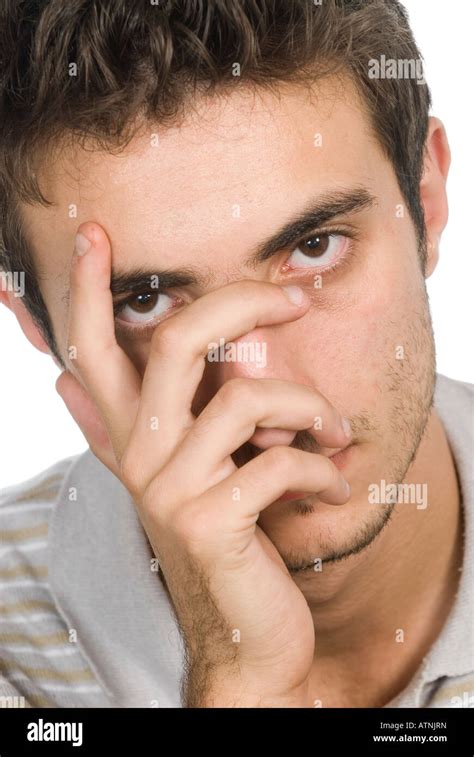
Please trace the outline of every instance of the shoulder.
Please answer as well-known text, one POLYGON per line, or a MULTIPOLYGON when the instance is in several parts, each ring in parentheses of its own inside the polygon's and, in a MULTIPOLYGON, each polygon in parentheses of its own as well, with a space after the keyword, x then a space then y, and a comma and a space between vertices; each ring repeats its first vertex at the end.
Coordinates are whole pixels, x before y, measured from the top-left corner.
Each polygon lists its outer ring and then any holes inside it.
POLYGON ((14 505, 42 503, 46 504, 49 503, 53 504, 57 497, 64 480, 70 470, 81 457, 83 455, 81 454, 62 459, 34 476, 20 483, 5 487, 0 489, 0 514, 7 509, 10 510, 14 505))
POLYGON ((444 427, 453 452, 456 459, 467 462, 472 455, 472 448, 474 440, 474 384, 455 380, 438 374, 436 380, 434 404, 444 427))
POLYGON ((474 384, 453 379, 438 373, 436 377, 435 403, 443 407, 447 405, 451 405, 455 407, 460 408, 467 406, 471 406, 474 401, 474 384))
POLYGON ((81 456, 77 455, 59 461, 36 475, 20 483, 0 489, 0 556, 5 567, 0 570, 0 593, 3 597, 6 588, 12 589, 19 588, 18 582, 10 583, 10 579, 28 575, 29 580, 42 578, 46 568, 49 528, 56 503, 60 500, 62 486, 71 468, 81 456), (31 568, 33 557, 39 563, 37 575, 31 568))
POLYGON ((63 616, 50 586, 51 532, 54 523, 53 515, 63 498, 63 490, 68 484, 72 470, 92 454, 88 452, 62 459, 38 474, 20 483, 0 489, 0 707, 107 706, 108 700, 80 644, 71 642, 71 622, 63 616))

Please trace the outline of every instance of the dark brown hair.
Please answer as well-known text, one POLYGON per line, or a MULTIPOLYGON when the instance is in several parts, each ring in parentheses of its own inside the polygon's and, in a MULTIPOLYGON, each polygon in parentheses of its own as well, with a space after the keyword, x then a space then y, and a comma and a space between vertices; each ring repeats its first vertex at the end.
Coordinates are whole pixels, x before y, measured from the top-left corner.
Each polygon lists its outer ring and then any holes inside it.
POLYGON ((0 21, 0 269, 25 272, 25 304, 40 328, 53 354, 61 362, 51 322, 38 285, 35 268, 19 219, 18 202, 49 204, 37 181, 39 158, 50 146, 66 138, 76 143, 91 142, 99 149, 112 150, 125 146, 133 135, 139 117, 170 125, 182 117, 199 92, 211 93, 238 86, 270 87, 281 82, 311 82, 337 70, 350 75, 365 103, 377 138, 392 165, 421 242, 424 238, 424 219, 419 193, 430 103, 429 88, 412 78, 370 78, 370 59, 419 60, 420 55, 412 34, 404 7, 396 0, 169 0, 1 0, 0 21), (240 64, 240 76, 235 76, 235 63, 240 64))

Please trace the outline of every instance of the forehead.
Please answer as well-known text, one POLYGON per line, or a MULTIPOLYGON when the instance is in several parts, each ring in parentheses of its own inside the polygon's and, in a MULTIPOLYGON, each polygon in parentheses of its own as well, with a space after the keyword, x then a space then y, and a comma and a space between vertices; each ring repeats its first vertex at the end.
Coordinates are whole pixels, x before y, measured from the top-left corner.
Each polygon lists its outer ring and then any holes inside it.
POLYGON ((79 223, 91 219, 103 225, 112 241, 114 264, 122 267, 132 260, 139 263, 153 255, 161 268, 182 266, 199 261, 203 268, 231 268, 239 258, 282 224, 291 213, 305 205, 310 195, 358 183, 373 187, 382 155, 361 102, 349 80, 330 78, 312 87, 281 84, 277 91, 237 89, 230 94, 198 100, 179 126, 163 129, 158 125, 146 124, 120 155, 74 147, 63 148, 39 173, 41 188, 54 205, 50 208, 27 206, 22 209, 26 232, 47 289, 49 280, 64 276, 65 262, 71 258, 75 231, 79 223))

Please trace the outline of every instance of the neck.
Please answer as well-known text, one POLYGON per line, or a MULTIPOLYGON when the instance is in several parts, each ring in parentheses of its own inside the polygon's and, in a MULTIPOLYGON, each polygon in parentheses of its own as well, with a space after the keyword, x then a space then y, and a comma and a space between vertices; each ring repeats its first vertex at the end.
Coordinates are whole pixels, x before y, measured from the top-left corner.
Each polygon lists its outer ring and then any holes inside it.
POLYGON ((343 665, 357 676, 361 665, 368 671, 368 656, 372 659, 376 668, 389 671, 393 660, 392 678, 398 678, 393 691, 409 680, 440 631, 450 610, 456 589, 461 561, 460 497, 454 462, 441 421, 433 409, 415 459, 403 483, 427 484, 428 504, 425 510, 413 504, 398 504, 390 521, 371 545, 360 553, 341 562, 327 565, 319 577, 301 578, 299 584, 312 611, 316 633, 317 664, 319 670, 343 665))

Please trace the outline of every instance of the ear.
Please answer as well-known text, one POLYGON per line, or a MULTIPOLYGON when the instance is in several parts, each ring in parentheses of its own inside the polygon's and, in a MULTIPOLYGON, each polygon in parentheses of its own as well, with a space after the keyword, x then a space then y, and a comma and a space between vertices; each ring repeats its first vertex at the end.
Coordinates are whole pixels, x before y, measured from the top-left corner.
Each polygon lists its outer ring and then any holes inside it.
POLYGON ((425 153, 423 173, 420 185, 420 195, 424 211, 427 236, 427 253, 425 277, 429 277, 436 267, 439 257, 440 238, 448 219, 448 204, 446 190, 446 185, 451 159, 450 150, 445 129, 442 123, 438 118, 430 117, 428 133, 425 145, 425 153))
POLYGON ((29 341, 35 348, 44 353, 51 354, 50 349, 42 335, 42 333, 29 312, 19 297, 15 297, 13 293, 9 291, 0 291, 0 303, 2 303, 12 311, 16 317, 23 332, 29 341))

